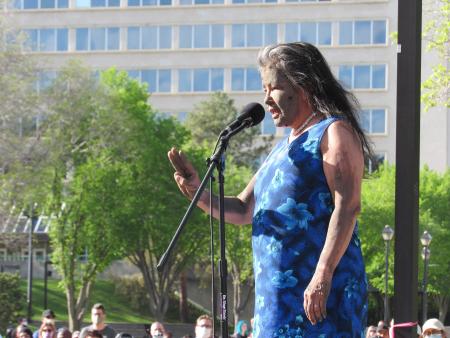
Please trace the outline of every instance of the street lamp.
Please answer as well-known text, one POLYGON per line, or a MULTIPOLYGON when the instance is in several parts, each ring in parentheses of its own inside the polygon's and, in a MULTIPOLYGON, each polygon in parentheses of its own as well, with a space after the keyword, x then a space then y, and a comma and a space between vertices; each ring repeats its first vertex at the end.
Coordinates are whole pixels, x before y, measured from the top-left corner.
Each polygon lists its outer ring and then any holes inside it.
POLYGON ((422 250, 422 256, 424 263, 424 268, 422 286, 422 324, 427 320, 427 274, 428 266, 430 255, 430 250, 429 246, 431 242, 432 238, 428 231, 424 231, 423 235, 421 237, 421 242, 423 247, 422 250))
POLYGON ((390 242, 392 239, 394 235, 394 231, 389 225, 385 225, 385 226, 382 232, 382 236, 385 243, 385 283, 384 310, 384 322, 387 324, 389 315, 388 314, 389 311, 388 306, 388 270, 389 262, 388 260, 389 256, 390 242))

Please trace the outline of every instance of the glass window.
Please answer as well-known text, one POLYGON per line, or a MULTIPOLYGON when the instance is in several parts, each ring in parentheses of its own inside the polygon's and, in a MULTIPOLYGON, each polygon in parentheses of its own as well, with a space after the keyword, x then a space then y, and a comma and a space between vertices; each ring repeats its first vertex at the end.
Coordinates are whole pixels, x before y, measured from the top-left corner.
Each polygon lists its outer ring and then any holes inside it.
POLYGON ((158 87, 159 92, 170 92, 171 90, 171 70, 167 70, 169 69, 165 70, 159 70, 158 73, 158 87))
POLYGON ((385 133, 386 129, 385 127, 386 123, 385 116, 385 110, 383 109, 373 109, 372 112, 372 127, 371 132, 374 133, 385 133))
POLYGON ((57 7, 60 8, 68 8, 68 0, 57 0, 57 7))
POLYGON ((370 44, 371 42, 371 22, 369 21, 356 21, 355 24, 354 33, 355 37, 355 44, 370 44))
POLYGON ((265 28, 264 45, 276 44, 278 40, 278 35, 277 24, 265 24, 264 27, 265 28))
POLYGON ((27 37, 24 45, 32 51, 37 51, 38 49, 38 30, 36 29, 29 29, 24 31, 27 37))
POLYGON ((370 88, 370 66, 368 65, 359 65, 354 67, 354 88, 370 88))
POLYGON ((44 90, 51 86, 51 85, 56 77, 56 72, 54 71, 41 71, 39 74, 39 90, 44 90))
POLYGON ((142 49, 157 49, 158 34, 156 25, 151 27, 143 27, 141 28, 142 36, 142 49))
POLYGON ((41 29, 40 32, 40 43, 39 50, 44 51, 54 51, 55 49, 55 43, 56 39, 55 34, 55 30, 53 29, 41 29))
POLYGON ((24 0, 24 9, 34 9, 38 8, 38 0, 24 0))
POLYGON ((211 47, 214 48, 223 48, 224 46, 224 25, 211 25, 212 34, 211 41, 211 47))
POLYGON ((255 68, 247 68, 246 81, 246 90, 253 91, 258 91, 262 89, 261 77, 257 69, 255 68))
POLYGON ((108 0, 108 7, 120 7, 120 0, 108 0))
POLYGON ((194 72, 194 91, 198 92, 199 91, 208 91, 209 89, 209 70, 207 69, 195 69, 194 72))
POLYGON ((208 25, 195 25, 194 28, 194 48, 208 48, 209 46, 209 30, 210 26, 208 25))
POLYGON ((108 44, 107 49, 110 50, 119 50, 120 38, 119 28, 115 27, 109 27, 111 28, 107 28, 108 38, 108 44))
POLYGON ((76 0, 76 7, 79 8, 86 8, 90 7, 91 3, 90 4, 90 0, 76 0))
POLYGON ((68 49, 68 29, 57 29, 57 50, 60 51, 67 51, 68 49))
POLYGON ((192 5, 192 0, 181 0, 179 1, 180 5, 192 5))
POLYGON ((182 25, 179 29, 179 47, 182 48, 192 48, 192 26, 182 25))
POLYGON ((386 42, 386 21, 384 20, 376 20, 378 21, 373 21, 373 43, 376 44, 385 44, 386 42))
POLYGON ((242 68, 235 68, 233 69, 232 70, 232 90, 235 91, 243 91, 245 87, 244 88, 245 82, 244 84, 245 79, 244 76, 245 70, 242 68))
POLYGON ((258 47, 263 45, 263 25, 261 24, 248 24, 247 27, 247 33, 246 40, 247 44, 245 44, 249 47, 258 47))
POLYGON ((342 85, 348 89, 352 88, 352 80, 353 76, 352 71, 352 66, 346 66, 344 65, 339 67, 339 79, 342 85))
POLYGON ((312 44, 316 44, 316 23, 314 22, 307 22, 305 23, 301 23, 300 30, 300 41, 307 42, 312 44))
POLYGON ((245 47, 245 25, 243 24, 233 24, 232 27, 232 47, 245 47))
POLYGON ((160 0, 160 5, 163 6, 170 6, 172 3, 172 1, 170 0, 160 0))
POLYGON ((224 70, 219 68, 214 68, 212 69, 211 70, 211 91, 223 91, 224 83, 224 70))
POLYGON ((128 5, 129 7, 140 6, 140 0, 128 0, 128 5))
POLYGON ((128 70, 127 72, 129 77, 131 78, 139 81, 140 79, 140 71, 138 70, 128 70))
POLYGON ((192 91, 192 73, 190 69, 180 69, 179 72, 179 80, 178 87, 179 92, 188 92, 192 91))
POLYGON ((331 29, 331 22, 319 22, 318 25, 318 44, 321 45, 331 45, 332 32, 331 29))
POLYGON ((41 0, 41 8, 55 8, 55 0, 41 0))
POLYGON ((145 6, 154 6, 158 5, 158 4, 157 0, 142 0, 142 5, 145 6))
POLYGON ((296 42, 298 41, 299 33, 299 25, 296 23, 288 23, 286 24, 285 33, 285 41, 289 43, 290 42, 296 42))
POLYGON ((233 0, 232 3, 235 4, 241 4, 245 3, 245 0, 233 0))
POLYGON ((360 115, 360 121, 361 127, 365 132, 369 133, 370 131, 370 119, 371 111, 369 110, 361 110, 360 115))
POLYGON ((386 82, 385 65, 375 65, 373 66, 372 67, 372 88, 385 88, 386 86, 386 82))
POLYGON ((152 93, 157 91, 157 74, 156 70, 142 70, 141 73, 141 81, 147 83, 148 85, 148 92, 150 92, 152 93))
POLYGON ((106 5, 106 0, 91 0, 91 7, 105 7, 106 5))
POLYGON ((267 135, 272 135, 276 133, 276 128, 271 115, 269 112, 266 112, 265 115, 261 128, 261 133, 267 135))
POLYGON ((76 50, 88 50, 88 38, 89 32, 87 28, 77 28, 76 31, 76 50))
POLYGON ((349 21, 343 21, 339 23, 339 44, 342 45, 352 44, 353 42, 353 22, 349 21))
POLYGON ((140 28, 138 27, 128 27, 127 46, 128 49, 130 50, 139 49, 140 47, 140 28))
POLYGON ((90 50, 105 50, 106 48, 105 42, 106 38, 106 32, 105 28, 92 28, 90 32, 91 33, 90 40, 90 50))
POLYGON ((209 0, 195 0, 194 2, 196 5, 199 4, 209 4, 209 0))
POLYGON ((224 2, 224 0, 212 0, 211 3, 214 4, 223 4, 224 2))
POLYGON ((170 49, 172 46, 172 30, 171 26, 159 26, 159 48, 162 49, 170 49))

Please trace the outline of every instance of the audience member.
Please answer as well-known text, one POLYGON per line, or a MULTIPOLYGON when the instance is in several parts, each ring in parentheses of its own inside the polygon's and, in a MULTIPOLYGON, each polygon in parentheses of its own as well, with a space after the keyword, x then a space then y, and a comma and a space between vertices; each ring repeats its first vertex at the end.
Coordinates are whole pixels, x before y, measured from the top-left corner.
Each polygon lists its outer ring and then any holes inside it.
POLYGON ((16 337, 19 338, 32 338, 33 334, 33 333, 28 327, 23 325, 19 325, 17 329, 16 330, 16 337))
POLYGON ((377 336, 377 327, 376 327, 372 325, 368 327, 366 333, 366 338, 376 338, 377 336))
POLYGON ((50 319, 45 319, 41 325, 38 332, 38 338, 56 338, 56 329, 54 321, 50 319))
POLYGON ((195 331, 195 338, 211 338, 213 337, 212 326, 212 319, 210 316, 206 315, 201 315, 201 316, 197 318, 196 322, 195 331))
POLYGON ((130 334, 125 332, 121 332, 117 334, 115 338, 135 338, 130 334))
POLYGON ((74 331, 72 334, 72 338, 79 338, 80 336, 80 331, 76 330, 78 331, 74 331))
POLYGON ((106 316, 106 312, 104 306, 100 303, 96 303, 98 304, 94 304, 91 310, 91 316, 92 324, 82 329, 80 334, 80 338, 86 338, 86 333, 89 331, 99 331, 102 336, 106 338, 115 338, 116 334, 115 330, 109 326, 105 322, 106 316))
POLYGON ((439 320, 435 318, 430 318, 432 319, 429 319, 424 323, 422 327, 423 337, 426 338, 446 338, 448 337, 444 326, 439 320))
POLYGON ((248 338, 251 330, 250 331, 250 327, 247 321, 243 320, 240 320, 237 324, 236 326, 235 335, 236 338, 248 338))
POLYGON ((56 338, 72 338, 72 334, 70 330, 68 328, 64 327, 61 328, 57 330, 57 334, 56 338))
POLYGON ((103 338, 103 336, 101 332, 97 330, 86 330, 85 333, 85 337, 88 338, 103 338))
POLYGON ((389 338, 389 327, 383 322, 385 321, 380 321, 377 327, 376 334, 377 332, 377 337, 382 338, 389 338))
POLYGON ((150 334, 152 338, 161 338, 165 336, 166 334, 166 332, 165 328, 162 323, 158 322, 153 322, 150 329, 150 334))
MULTIPOLYGON (((47 309, 42 312, 41 320, 41 324, 44 323, 45 320, 53 320, 53 322, 56 318, 56 316, 52 309, 47 309)), ((38 338, 39 334, 39 330, 36 330, 33 334, 33 338, 38 338)))

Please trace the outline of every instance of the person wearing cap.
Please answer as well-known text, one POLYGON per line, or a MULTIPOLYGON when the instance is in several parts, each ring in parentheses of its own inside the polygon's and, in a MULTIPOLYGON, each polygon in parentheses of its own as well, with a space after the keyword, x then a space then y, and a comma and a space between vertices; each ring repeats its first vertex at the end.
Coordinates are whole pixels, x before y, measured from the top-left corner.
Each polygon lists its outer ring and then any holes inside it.
MULTIPOLYGON (((47 309, 42 312, 41 320, 41 324, 42 324, 47 320, 55 320, 56 316, 53 310, 49 309, 47 309)), ((39 330, 35 330, 37 331, 33 332, 33 338, 38 338, 39 336, 39 330)))
POLYGON ((432 318, 430 319, 429 319, 424 323, 422 327, 423 337, 426 338, 447 338, 447 336, 444 325, 437 319, 436 318, 432 318))

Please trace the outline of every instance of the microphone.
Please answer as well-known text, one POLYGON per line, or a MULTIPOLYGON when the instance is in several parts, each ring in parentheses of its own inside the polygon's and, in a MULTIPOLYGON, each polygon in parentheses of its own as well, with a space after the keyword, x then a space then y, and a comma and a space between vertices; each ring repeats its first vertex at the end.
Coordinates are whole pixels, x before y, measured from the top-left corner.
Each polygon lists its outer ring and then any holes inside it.
POLYGON ((235 120, 228 124, 226 128, 220 133, 219 137, 230 137, 243 129, 254 126, 260 123, 264 119, 265 115, 265 111, 262 105, 258 103, 253 102, 246 105, 243 109, 241 113, 235 120))

